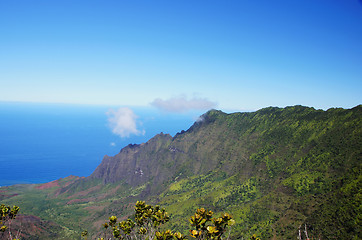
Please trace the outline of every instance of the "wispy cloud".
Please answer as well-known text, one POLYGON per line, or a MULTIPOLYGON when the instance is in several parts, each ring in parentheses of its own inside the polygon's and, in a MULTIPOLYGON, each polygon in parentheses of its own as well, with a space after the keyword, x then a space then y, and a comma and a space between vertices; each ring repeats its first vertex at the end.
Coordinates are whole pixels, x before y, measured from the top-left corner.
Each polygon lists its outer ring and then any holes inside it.
POLYGON ((108 120, 108 124, 114 134, 118 135, 123 138, 128 137, 133 134, 136 135, 143 135, 145 132, 138 129, 137 123, 137 119, 138 117, 131 109, 126 107, 122 107, 117 110, 111 109, 107 112, 108 120))
POLYGON ((187 97, 185 96, 178 96, 180 97, 176 97, 165 100, 158 98, 151 102, 151 105, 155 106, 155 107, 165 111, 174 112, 185 112, 191 110, 208 110, 212 108, 216 107, 217 104, 205 98, 199 98, 195 97, 191 99, 187 99, 187 97))

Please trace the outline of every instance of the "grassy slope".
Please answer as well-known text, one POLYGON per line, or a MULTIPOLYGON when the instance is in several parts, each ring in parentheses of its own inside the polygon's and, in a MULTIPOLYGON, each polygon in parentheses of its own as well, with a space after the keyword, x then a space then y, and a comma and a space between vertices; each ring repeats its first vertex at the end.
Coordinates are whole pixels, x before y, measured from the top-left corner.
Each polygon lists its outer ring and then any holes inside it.
MULTIPOLYGON (((173 184, 162 194, 161 203, 167 206, 179 221, 190 213, 189 206, 197 207, 205 205, 217 212, 222 211, 231 212, 239 224, 234 234, 238 236, 247 236, 256 232, 263 238, 294 239, 297 233, 298 226, 303 223, 310 224, 310 232, 315 235, 321 235, 327 238, 349 239, 362 237, 360 229, 361 211, 361 131, 361 106, 357 107, 353 110, 333 109, 326 112, 298 106, 284 109, 270 108, 261 110, 255 113, 226 115, 214 112, 216 120, 212 123, 213 127, 224 130, 222 141, 212 147, 216 150, 209 153, 210 163, 219 169, 227 172, 230 177, 209 180, 207 176, 216 176, 213 172, 202 176, 190 178, 173 184), (230 167, 238 170, 234 175, 230 167)), ((201 140, 208 135, 213 138, 209 132, 210 128, 198 131, 201 140)), ((201 143, 196 140, 194 147, 202 151, 201 143)))
POLYGON ((172 215, 169 227, 180 230, 188 229, 187 218, 199 207, 206 207, 218 213, 225 211, 232 213, 237 223, 233 230, 234 239, 246 237, 255 232, 264 239, 295 239, 299 224, 309 224, 310 233, 329 239, 335 237, 341 239, 361 239, 361 156, 362 106, 350 110, 334 109, 323 111, 299 106, 283 108, 267 108, 251 113, 226 114, 219 111, 211 111, 203 116, 203 121, 196 123, 188 130, 157 147, 158 151, 144 152, 139 156, 158 158, 155 172, 165 177, 152 176, 146 181, 133 188, 123 182, 104 184, 99 179, 81 179, 66 187, 64 183, 49 189, 36 189, 32 186, 18 186, 6 188, 8 197, 15 193, 20 194, 2 201, 6 203, 18 204, 24 214, 33 214, 60 224, 63 228, 61 236, 65 236, 69 239, 79 235, 80 229, 97 227, 110 215, 124 216, 132 212, 132 204, 138 200, 148 200, 152 202, 160 202, 172 215))

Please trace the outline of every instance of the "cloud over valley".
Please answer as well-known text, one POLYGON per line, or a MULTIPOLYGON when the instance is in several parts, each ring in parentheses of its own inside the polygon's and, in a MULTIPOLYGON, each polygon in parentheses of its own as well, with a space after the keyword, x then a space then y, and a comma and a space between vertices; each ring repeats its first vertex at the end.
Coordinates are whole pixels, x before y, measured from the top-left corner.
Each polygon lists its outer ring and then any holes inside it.
POLYGON ((125 107, 122 107, 116 110, 112 109, 111 109, 107 112, 108 120, 108 125, 111 129, 113 133, 123 138, 128 137, 131 135, 144 135, 146 131, 142 130, 139 130, 137 124, 137 120, 138 116, 129 108, 125 107))

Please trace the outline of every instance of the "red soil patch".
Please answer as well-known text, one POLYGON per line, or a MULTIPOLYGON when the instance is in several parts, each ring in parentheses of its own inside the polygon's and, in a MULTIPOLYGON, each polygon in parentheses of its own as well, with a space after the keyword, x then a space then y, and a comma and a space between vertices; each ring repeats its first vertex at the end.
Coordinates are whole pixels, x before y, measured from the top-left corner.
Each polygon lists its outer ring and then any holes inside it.
MULTIPOLYGON (((40 239, 52 239, 56 237, 56 232, 61 230, 60 226, 55 223, 50 221, 46 221, 36 216, 30 215, 25 215, 19 214, 16 219, 12 221, 11 226, 11 230, 14 235, 20 234, 20 239, 39 239, 40 235, 42 237, 40 239), (50 230, 55 232, 52 233, 51 234, 50 230)), ((0 239, 7 239, 7 231, 4 236, 0 234, 0 239)))
POLYGON ((97 185, 97 186, 92 187, 86 190, 80 191, 68 197, 68 199, 74 198, 77 197, 81 197, 86 196, 90 193, 94 191, 96 191, 100 189, 101 189, 102 186, 101 185, 97 185))
POLYGON ((59 186, 64 185, 63 187, 69 186, 72 183, 76 180, 83 178, 85 177, 79 177, 72 175, 69 176, 65 178, 61 178, 57 180, 52 181, 47 183, 42 184, 34 188, 43 190, 44 189, 48 189, 54 187, 61 187, 59 186), (68 182, 63 183, 64 181, 62 180, 66 180, 68 182))
POLYGON ((40 186, 34 187, 37 189, 42 189, 40 190, 48 189, 54 187, 58 187, 59 185, 60 187, 59 182, 58 180, 55 180, 53 181, 39 185, 40 186))
POLYGON ((14 194, 7 195, 5 194, 0 194, 0 199, 6 199, 14 197, 18 195, 20 195, 16 193, 14 194))

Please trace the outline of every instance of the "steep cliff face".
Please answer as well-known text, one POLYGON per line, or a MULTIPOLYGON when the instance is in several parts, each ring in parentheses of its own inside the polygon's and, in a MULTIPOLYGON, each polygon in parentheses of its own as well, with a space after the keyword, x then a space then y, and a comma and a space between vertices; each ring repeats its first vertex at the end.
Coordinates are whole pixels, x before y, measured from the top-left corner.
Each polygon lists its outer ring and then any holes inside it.
POLYGON ((131 144, 122 149, 119 154, 112 157, 109 156, 105 156, 102 162, 91 175, 88 179, 101 179, 105 184, 110 183, 114 183, 119 181, 123 181, 131 186, 135 186, 149 182, 152 179, 159 179, 156 182, 162 181, 168 174, 163 171, 162 162, 157 155, 161 152, 167 152, 167 147, 172 140, 172 137, 168 134, 161 133, 152 138, 147 143, 139 144, 131 144))
MULTIPOLYGON (((173 181, 176 178, 182 178, 198 174, 203 174, 221 167, 220 163, 223 161, 223 152, 236 142, 231 142, 219 141, 222 135, 222 139, 229 138, 230 130, 225 129, 225 126, 221 126, 217 121, 228 115, 217 110, 212 110, 201 116, 186 132, 185 130, 173 137, 168 134, 158 134, 147 142, 142 144, 131 144, 122 149, 119 154, 112 156, 105 156, 102 162, 91 175, 87 178, 88 180, 101 179, 104 184, 122 181, 132 186, 136 186, 149 183, 151 188, 167 182, 173 181)), ((232 161, 242 160, 246 158, 241 152, 233 156, 232 161)), ((225 166, 222 167, 232 173, 233 166, 225 166)))

